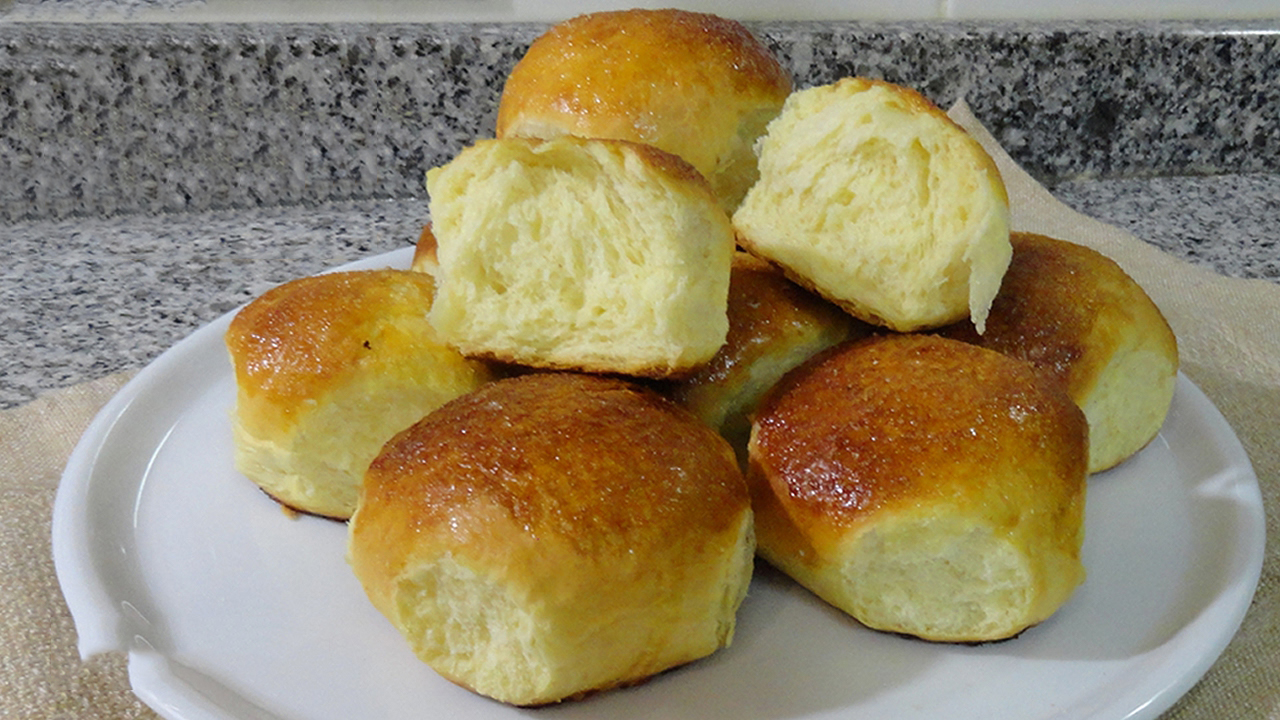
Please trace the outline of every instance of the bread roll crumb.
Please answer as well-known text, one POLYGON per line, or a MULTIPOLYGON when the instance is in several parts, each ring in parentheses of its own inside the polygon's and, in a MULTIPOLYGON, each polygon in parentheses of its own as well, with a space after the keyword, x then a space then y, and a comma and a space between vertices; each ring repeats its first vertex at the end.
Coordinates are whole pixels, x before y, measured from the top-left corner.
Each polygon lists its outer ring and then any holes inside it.
POLYGON ((701 176, 680 158, 649 146, 619 141, 563 137, 546 141, 518 138, 486 140, 465 150, 446 166, 429 171, 427 181, 436 248, 438 292, 429 320, 445 340, 465 354, 545 368, 663 377, 685 373, 712 358, 727 334, 727 293, 734 241, 730 223, 701 176))
POLYGON ((1010 258, 1008 198, 995 164, 978 142, 916 91, 877 80, 848 78, 832 84, 794 92, 759 144, 760 177, 732 218, 744 249, 778 263, 791 277, 868 322, 902 332, 940 326, 970 317, 980 332, 1010 258))

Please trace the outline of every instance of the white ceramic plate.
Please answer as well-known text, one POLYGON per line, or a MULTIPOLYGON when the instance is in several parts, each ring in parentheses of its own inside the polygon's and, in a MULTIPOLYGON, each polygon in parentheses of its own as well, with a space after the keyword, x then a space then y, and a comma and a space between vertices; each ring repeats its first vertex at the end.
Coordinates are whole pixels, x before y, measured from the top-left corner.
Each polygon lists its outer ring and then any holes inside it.
MULTIPOLYGON (((483 699, 451 685, 414 658, 403 639, 368 603, 345 562, 345 526, 329 520, 290 517, 233 468, 229 417, 235 388, 223 341, 229 315, 194 333, 141 372, 95 419, 69 461, 56 501, 52 539, 58 576, 77 628, 81 655, 125 650, 134 692, 170 720, 277 718, 290 720, 434 718, 499 720, 532 714, 483 699)), ((1089 579, 1054 618, 1010 641, 980 646, 939 645, 867 631, 769 570, 759 571, 741 611, 735 643, 711 658, 660 676, 645 685, 535 712, 538 718, 854 719, 1153 718, 1167 708, 1202 676, 1237 630, 1258 583, 1266 524, 1256 477, 1236 437, 1215 408, 1191 382, 1180 376, 1171 413, 1159 437, 1130 462, 1090 480, 1084 553, 1089 579)), ((404 249, 348 267, 406 266, 411 252, 404 249)))

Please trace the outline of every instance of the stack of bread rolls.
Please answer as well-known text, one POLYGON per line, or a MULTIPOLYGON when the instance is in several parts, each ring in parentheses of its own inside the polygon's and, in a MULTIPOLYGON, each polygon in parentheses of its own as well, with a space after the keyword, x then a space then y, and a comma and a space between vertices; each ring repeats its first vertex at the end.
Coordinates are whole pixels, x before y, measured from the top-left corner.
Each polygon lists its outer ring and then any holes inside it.
POLYGON ((1087 473, 1120 463, 1151 439, 1169 408, 1177 346, 1155 304, 1112 262, 1064 242, 1010 233, 1008 197, 996 166, 978 143, 910 88, 860 77, 796 91, 778 59, 740 23, 676 9, 584 14, 549 29, 514 68, 500 100, 496 132, 426 174, 431 213, 408 271, 306 279, 269 293, 240 312, 226 340, 236 368, 238 467, 271 495, 292 506, 349 521, 348 561, 370 599, 428 665, 460 686, 513 705, 542 705, 631 684, 710 654, 730 643, 756 554, 868 627, 944 642, 1006 639, 1052 616, 1085 577, 1080 559, 1087 473))

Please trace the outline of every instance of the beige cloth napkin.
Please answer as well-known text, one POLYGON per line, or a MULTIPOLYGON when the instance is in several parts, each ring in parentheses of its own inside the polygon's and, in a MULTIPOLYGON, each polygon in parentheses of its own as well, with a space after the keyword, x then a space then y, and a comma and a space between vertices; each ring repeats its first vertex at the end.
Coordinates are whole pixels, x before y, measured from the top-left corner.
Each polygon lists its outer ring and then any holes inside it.
POLYGON ((51 553, 51 520, 55 493, 64 466, 74 446, 96 413, 127 380, 126 372, 44 395, 26 406, 0 413, 0 548, 0 718, 79 720, 158 717, 131 694, 123 655, 100 656, 84 663, 79 660, 74 626, 56 580, 51 553))
MULTIPOLYGON (((1267 282, 1226 279, 1173 258, 1132 236, 1068 209, 1015 166, 962 104, 951 113, 988 147, 999 163, 1010 192, 1015 228, 1035 231, 1095 247, 1120 263, 1156 299, 1179 337, 1184 371, 1215 403, 1238 434, 1256 468, 1267 508, 1269 536, 1261 585, 1239 633, 1207 676, 1168 712, 1165 720, 1280 719, 1280 560, 1276 548, 1280 477, 1280 298, 1280 287, 1267 282)), ((122 657, 114 656, 83 662, 78 659, 73 625, 58 588, 50 553, 50 521, 56 485, 72 447, 99 408, 124 382, 126 375, 116 375, 42 396, 27 406, 0 413, 0 579, 0 718, 124 718, 155 717, 131 695, 122 657)))

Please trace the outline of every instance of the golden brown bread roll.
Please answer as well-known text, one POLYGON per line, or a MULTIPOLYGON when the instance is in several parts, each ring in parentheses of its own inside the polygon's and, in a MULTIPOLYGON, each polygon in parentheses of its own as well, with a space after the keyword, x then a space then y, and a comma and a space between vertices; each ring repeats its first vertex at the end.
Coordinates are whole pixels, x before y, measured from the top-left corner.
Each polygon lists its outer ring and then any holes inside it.
POLYGON ((787 372, 821 351, 840 342, 869 334, 873 329, 832 304, 788 280, 780 271, 754 256, 741 252, 735 254, 730 281, 728 308, 729 328, 726 342, 709 363, 690 376, 664 388, 668 394, 728 439, 744 465, 751 415, 762 396, 787 372))
POLYGON ((704 657, 731 642, 737 609, 749 585, 754 547, 749 496, 728 443, 668 399, 619 379, 566 373, 538 373, 496 382, 446 405, 392 440, 371 464, 350 529, 348 560, 372 602, 404 635, 418 656, 444 677, 484 695, 516 705, 538 705, 637 682, 663 670, 704 657))
POLYGON ((444 340, 468 355, 545 368, 662 377, 684 374, 710 359, 723 343, 727 329, 726 304, 734 240, 728 218, 712 196, 705 180, 686 162, 657 148, 633 142, 565 137, 545 141, 517 138, 483 140, 427 174, 436 257, 437 296, 429 319, 444 340))
POLYGON ((394 269, 327 274, 295 280, 272 289, 242 309, 231 322, 225 339, 234 367, 237 391, 233 420, 236 468, 282 504, 309 513, 345 520, 355 508, 357 489, 367 466, 385 441, 441 404, 492 379, 488 366, 465 358, 439 341, 425 317, 434 293, 429 275, 394 269))
POLYGON ((1159 309, 1141 287, 1112 260, 1090 248, 1036 234, 1013 233, 1013 259, 991 309, 984 335, 978 335, 970 323, 964 322, 939 330, 939 334, 977 344, 1027 361, 1065 383, 1067 392, 1083 410, 1090 426, 1090 473, 1111 468, 1137 452, 1159 432, 1171 404, 1179 365, 1176 338, 1159 309))
POLYGON ((509 75, 500 100, 496 130, 498 138, 514 136, 548 138, 563 135, 612 138, 651 144, 685 159, 705 176, 726 209, 732 211, 756 178, 754 142, 781 107, 792 88, 791 78, 768 48, 738 22, 708 14, 669 9, 634 9, 586 14, 558 24, 536 40, 509 75))
POLYGON ((765 400, 756 416, 751 440, 748 480, 752 493, 760 555, 821 597, 870 627, 938 641, 986 641, 1010 637, 1052 615, 1068 598, 1084 576, 1080 560, 1086 487, 1087 431, 1083 414, 1056 384, 1024 362, 975 346, 930 335, 886 334, 838 346, 789 374, 765 400))
POLYGON ((866 321, 898 331, 933 328, 971 317, 980 330, 1010 258, 1008 198, 998 168, 980 144, 919 93, 898 85, 861 78, 849 78, 794 93, 759 143, 759 179, 732 217, 743 248, 780 266, 793 278, 866 321))

